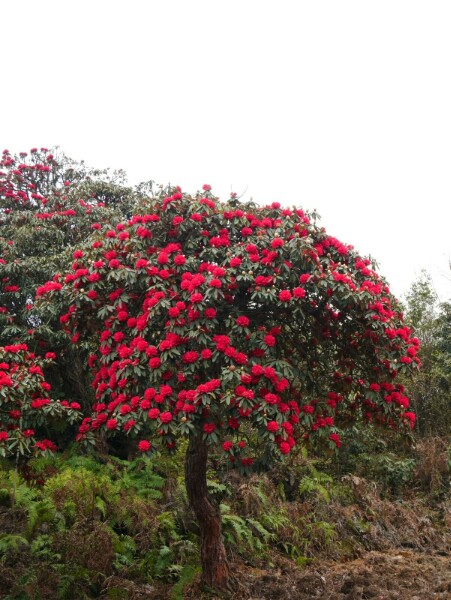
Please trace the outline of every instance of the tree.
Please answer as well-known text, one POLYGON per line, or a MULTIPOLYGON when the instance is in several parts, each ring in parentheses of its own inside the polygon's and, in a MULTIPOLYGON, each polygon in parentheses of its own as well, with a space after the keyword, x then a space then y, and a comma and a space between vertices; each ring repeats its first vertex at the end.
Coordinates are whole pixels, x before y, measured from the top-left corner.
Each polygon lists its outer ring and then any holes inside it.
POLYGON ((29 153, 21 152, 17 157, 5 150, 0 159, 0 344, 26 343, 32 351, 43 356, 50 350, 57 354, 57 364, 47 368, 47 374, 64 397, 70 397, 90 409, 90 389, 83 371, 83 357, 81 352, 69 344, 58 322, 43 324, 34 302, 36 289, 63 269, 70 268, 73 247, 83 242, 92 232, 92 224, 98 221, 118 222, 132 214, 134 205, 140 196, 127 185, 124 172, 92 169, 67 157, 59 149, 33 148, 29 153))
POLYGON ((421 349, 420 356, 422 363, 422 371, 414 373, 409 384, 412 402, 418 417, 418 432, 422 435, 447 435, 451 424, 450 396, 451 386, 451 306, 449 302, 439 303, 437 295, 434 290, 431 278, 427 272, 423 271, 418 279, 412 285, 406 297, 406 321, 413 329, 421 342, 421 349))
POLYGON ((140 451, 147 456, 162 448, 173 450, 180 438, 188 438, 185 466, 187 495, 200 527, 203 583, 218 590, 229 587, 231 575, 220 533, 219 513, 207 494, 206 477, 208 453, 220 452, 223 462, 244 472, 263 468, 291 453, 313 436, 333 449, 340 445, 340 430, 356 420, 409 430, 415 419, 402 385, 395 382, 396 374, 418 367, 418 342, 403 323, 399 305, 368 259, 361 258, 353 249, 330 236, 301 209, 282 209, 278 203, 261 208, 232 198, 224 204, 214 197, 207 185, 193 198, 177 189, 146 200, 140 213, 115 226, 95 223, 92 238, 73 253, 72 269, 55 277, 37 290, 39 304, 52 319, 59 313, 61 323, 74 344, 87 343, 94 349, 89 359, 96 399, 92 415, 83 420, 77 439, 90 442, 98 430, 135 437, 140 451))

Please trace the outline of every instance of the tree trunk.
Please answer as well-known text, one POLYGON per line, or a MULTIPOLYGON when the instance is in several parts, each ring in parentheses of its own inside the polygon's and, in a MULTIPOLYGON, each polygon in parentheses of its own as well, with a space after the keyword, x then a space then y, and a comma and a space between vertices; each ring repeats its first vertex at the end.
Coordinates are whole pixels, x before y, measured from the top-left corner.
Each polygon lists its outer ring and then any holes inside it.
POLYGON ((212 503, 209 497, 206 480, 208 448, 200 433, 197 437, 191 434, 185 460, 185 482, 189 503, 196 517, 200 530, 202 577, 202 584, 216 590, 223 591, 230 589, 231 581, 231 575, 221 535, 221 521, 219 512, 212 503))
POLYGON ((69 346, 66 351, 64 364, 62 365, 63 381, 63 386, 68 394, 69 398, 79 401, 82 407, 83 412, 87 414, 91 411, 93 398, 93 393, 83 365, 82 359, 78 350, 69 346))

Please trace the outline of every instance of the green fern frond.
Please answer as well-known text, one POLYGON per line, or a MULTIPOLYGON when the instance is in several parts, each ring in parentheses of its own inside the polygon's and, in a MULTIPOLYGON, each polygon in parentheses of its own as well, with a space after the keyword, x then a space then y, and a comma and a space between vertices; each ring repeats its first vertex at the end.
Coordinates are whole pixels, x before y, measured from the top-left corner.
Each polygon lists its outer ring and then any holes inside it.
POLYGON ((250 518, 248 518, 247 523, 252 526, 261 537, 265 543, 267 543, 272 539, 274 538, 274 534, 267 530, 258 520, 250 518))
POLYGON ((0 555, 7 556, 19 552, 22 546, 28 546, 29 544, 28 540, 22 536, 18 534, 0 534, 0 555))

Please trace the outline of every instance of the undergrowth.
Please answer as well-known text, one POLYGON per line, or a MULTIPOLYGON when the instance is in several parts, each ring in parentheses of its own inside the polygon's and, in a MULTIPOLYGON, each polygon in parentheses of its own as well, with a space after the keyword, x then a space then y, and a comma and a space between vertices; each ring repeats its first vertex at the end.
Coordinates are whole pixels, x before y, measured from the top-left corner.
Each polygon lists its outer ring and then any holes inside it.
MULTIPOLYGON (((187 504, 183 478, 183 452, 170 457, 160 457, 154 462, 140 458, 130 461, 104 456, 82 456, 71 452, 51 458, 33 459, 17 473, 5 462, 0 470, 0 596, 6 600, 61 600, 101 598, 129 599, 144 597, 182 599, 184 591, 199 574, 200 564, 197 528, 187 504)), ((271 568, 288 561, 297 569, 323 558, 340 560, 358 556, 367 549, 445 547, 451 519, 445 502, 449 496, 450 456, 446 443, 441 440, 423 441, 409 452, 395 451, 389 443, 364 434, 350 436, 337 460, 303 454, 280 465, 269 473, 239 479, 233 471, 208 474, 208 491, 221 512, 223 537, 230 559, 258 568, 271 568)))

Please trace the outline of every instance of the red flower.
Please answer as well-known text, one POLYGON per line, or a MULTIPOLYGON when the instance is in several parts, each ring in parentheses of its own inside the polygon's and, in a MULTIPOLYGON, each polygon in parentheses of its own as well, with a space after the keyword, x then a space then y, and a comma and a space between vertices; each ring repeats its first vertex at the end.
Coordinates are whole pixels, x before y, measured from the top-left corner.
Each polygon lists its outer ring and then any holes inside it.
POLYGON ((279 396, 275 394, 271 393, 267 393, 264 398, 267 403, 267 404, 274 405, 279 401, 279 396))
POLYGON ((291 423, 289 422, 284 422, 283 424, 282 422, 282 427, 284 430, 288 435, 292 435, 293 431, 293 427, 291 423))
POLYGON ((279 292, 279 299, 283 302, 287 302, 291 300, 292 296, 291 292, 288 290, 283 290, 279 292))
POLYGON ((270 347, 275 345, 276 343, 276 338, 272 335, 269 334, 264 337, 264 343, 268 346, 270 347))
POLYGON ((170 412, 164 412, 160 414, 160 418, 161 422, 166 424, 172 421, 173 416, 172 415, 170 412))
POLYGON ((203 426, 203 431, 208 434, 211 434, 214 430, 215 432, 216 427, 214 423, 205 423, 203 426))
POLYGON ((225 441, 222 445, 222 449, 227 452, 231 450, 233 446, 233 443, 230 441, 225 441))
POLYGON ((241 327, 248 327, 250 323, 250 319, 248 317, 244 316, 241 316, 236 319, 236 321, 237 325, 241 327))
POLYGON ((329 437, 330 440, 334 442, 334 443, 337 448, 341 446, 341 443, 339 435, 336 433, 331 433, 329 437))
POLYGON ((106 425, 107 429, 112 430, 116 429, 117 427, 117 420, 115 419, 109 419, 106 423, 106 425))
POLYGON ((57 448, 55 444, 49 440, 42 440, 41 442, 37 442, 34 446, 41 450, 43 451, 48 450, 49 450, 53 452, 57 450, 57 448))
POLYGON ((257 365, 253 365, 251 369, 252 375, 257 376, 262 376, 264 373, 264 369, 261 365, 255 364, 257 365))
POLYGON ((291 449, 290 444, 287 442, 281 442, 279 446, 280 452, 285 455, 289 453, 291 449))
POLYGON ((270 432, 276 432, 279 428, 279 424, 275 421, 271 421, 267 423, 266 429, 270 432))
POLYGON ((32 408, 39 409, 46 405, 50 404, 50 400, 46 398, 41 398, 43 399, 36 399, 32 401, 30 405, 31 407, 32 408))
POLYGON ((151 448, 151 444, 146 440, 141 440, 138 445, 139 450, 142 452, 148 452, 150 449, 151 448))
POLYGON ((237 267, 242 264, 242 259, 238 257, 233 257, 230 261, 230 266, 233 267, 237 267))
POLYGON ((298 287, 297 287, 293 289, 293 295, 297 298, 303 298, 306 296, 306 292, 304 288, 298 287))
POLYGON ((416 417, 416 416, 414 413, 410 412, 406 412, 405 411, 404 416, 410 423, 410 427, 413 428, 415 423, 416 417))
POLYGON ((199 354, 195 351, 187 351, 182 357, 182 362, 186 364, 191 364, 195 363, 198 359, 199 354))

